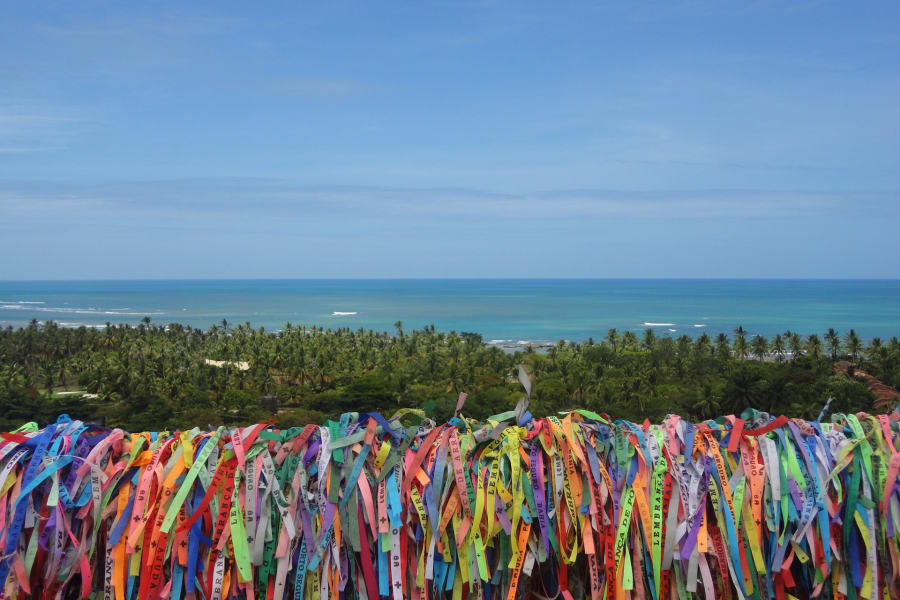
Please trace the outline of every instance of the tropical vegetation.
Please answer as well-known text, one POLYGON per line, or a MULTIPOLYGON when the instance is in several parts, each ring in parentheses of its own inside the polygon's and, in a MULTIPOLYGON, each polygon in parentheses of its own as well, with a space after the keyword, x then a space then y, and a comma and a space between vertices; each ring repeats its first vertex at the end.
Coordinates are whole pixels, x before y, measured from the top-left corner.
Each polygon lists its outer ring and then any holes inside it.
POLYGON ((164 326, 146 318, 137 326, 107 324, 103 329, 64 328, 52 322, 32 322, 26 327, 0 329, 0 430, 8 430, 30 420, 46 422, 63 413, 133 430, 166 429, 272 420, 284 427, 321 421, 346 411, 393 413, 402 408, 418 408, 437 420, 452 416, 460 391, 469 394, 463 414, 480 419, 511 409, 524 393, 517 377, 521 364, 532 383, 530 411, 541 416, 576 407, 636 421, 657 421, 670 412, 698 420, 739 413, 748 408, 812 419, 817 418, 831 397, 828 412, 876 411, 874 395, 853 372, 859 369, 895 388, 900 384, 900 343, 897 338, 862 340, 854 332, 804 336, 789 330, 770 339, 738 328, 732 335, 660 336, 651 328, 643 332, 609 330, 602 339, 575 343, 561 341, 546 350, 528 348, 513 352, 483 343, 480 334, 436 331, 433 326, 407 332, 399 321, 394 332, 287 326, 277 332, 224 321, 205 330, 173 323, 164 326), (839 375, 833 366, 838 360, 849 360, 852 368, 839 375))

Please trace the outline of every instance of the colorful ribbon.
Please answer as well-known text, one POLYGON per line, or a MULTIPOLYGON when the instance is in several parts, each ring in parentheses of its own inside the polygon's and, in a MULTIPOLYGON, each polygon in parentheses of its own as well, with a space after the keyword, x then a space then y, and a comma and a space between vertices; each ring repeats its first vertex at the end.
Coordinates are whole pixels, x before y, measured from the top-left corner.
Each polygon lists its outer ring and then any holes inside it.
POLYGON ((660 600, 671 598, 786 599, 811 597, 865 599, 900 597, 900 424, 883 415, 835 415, 828 424, 751 413, 694 424, 672 415, 658 425, 629 423, 582 410, 536 420, 521 407, 479 423, 457 416, 441 426, 426 420, 411 428, 377 414, 344 414, 339 421, 282 431, 266 425, 204 431, 126 433, 92 426, 64 417, 43 429, 32 423, 0 437, 0 579, 4 598, 219 599, 468 598, 511 600, 516 597, 660 600))

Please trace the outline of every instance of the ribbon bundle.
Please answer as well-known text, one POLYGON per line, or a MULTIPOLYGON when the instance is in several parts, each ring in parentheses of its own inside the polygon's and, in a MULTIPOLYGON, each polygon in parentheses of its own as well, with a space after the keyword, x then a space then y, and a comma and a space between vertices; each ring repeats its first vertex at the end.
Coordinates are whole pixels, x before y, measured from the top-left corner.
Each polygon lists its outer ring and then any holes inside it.
POLYGON ((672 415, 659 425, 614 421, 585 410, 537 420, 521 410, 497 415, 483 424, 456 417, 441 426, 426 420, 410 428, 376 414, 344 414, 338 422, 281 430, 265 425, 209 431, 130 433, 91 426, 63 417, 42 430, 32 423, 0 439, 0 576, 4 597, 102 597, 106 599, 221 599, 450 598, 589 597, 595 600, 690 598, 900 598, 900 427, 886 416, 836 415, 829 424, 753 414, 694 424, 672 415))

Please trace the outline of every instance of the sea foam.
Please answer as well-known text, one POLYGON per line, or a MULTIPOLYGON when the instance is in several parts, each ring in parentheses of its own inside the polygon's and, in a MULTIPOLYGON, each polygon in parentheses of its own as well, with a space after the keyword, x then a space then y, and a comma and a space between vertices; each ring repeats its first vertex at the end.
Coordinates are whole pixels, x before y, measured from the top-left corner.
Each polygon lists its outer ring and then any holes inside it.
POLYGON ((8 310, 31 311, 68 314, 97 315, 138 316, 163 315, 166 313, 159 311, 135 311, 113 310, 103 310, 93 307, 86 308, 52 307, 24 306, 23 303, 7 304, 0 303, 0 309, 8 310))

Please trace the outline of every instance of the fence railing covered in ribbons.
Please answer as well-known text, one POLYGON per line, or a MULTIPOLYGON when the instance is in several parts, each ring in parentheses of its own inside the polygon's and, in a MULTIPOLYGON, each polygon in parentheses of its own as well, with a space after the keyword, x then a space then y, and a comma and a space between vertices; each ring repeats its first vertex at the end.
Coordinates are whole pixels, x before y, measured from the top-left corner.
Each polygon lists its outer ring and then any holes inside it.
POLYGON ((525 597, 659 600, 669 598, 900 598, 900 449, 900 425, 884 415, 834 415, 830 422, 811 422, 753 413, 694 424, 672 415, 659 424, 613 421, 586 410, 537 419, 520 408, 478 424, 458 416, 443 425, 411 417, 387 419, 377 414, 345 414, 337 422, 280 430, 267 425, 225 429, 130 433, 88 425, 64 417, 42 429, 32 423, 0 438, 0 576, 5 597, 70 597, 199 599, 478 598, 497 600, 525 597))

